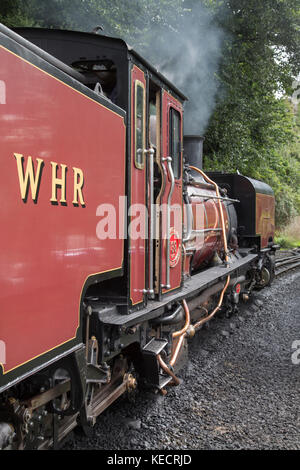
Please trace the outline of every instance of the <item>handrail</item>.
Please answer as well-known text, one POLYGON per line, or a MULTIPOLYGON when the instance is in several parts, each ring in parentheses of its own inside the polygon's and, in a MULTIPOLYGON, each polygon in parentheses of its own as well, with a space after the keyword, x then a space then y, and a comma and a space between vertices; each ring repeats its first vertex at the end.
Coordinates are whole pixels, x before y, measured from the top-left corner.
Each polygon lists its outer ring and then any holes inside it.
POLYGON ((218 200, 218 199, 229 202, 240 203, 240 200, 236 199, 229 198, 220 196, 213 196, 205 194, 201 194, 193 193, 189 196, 192 197, 200 197, 208 200, 209 199, 214 199, 218 200))
POLYGON ((167 162, 167 166, 171 181, 171 184, 168 196, 167 207, 167 224, 166 233, 167 231, 166 238, 167 242, 166 253, 166 284, 162 284, 161 287, 166 289, 170 289, 171 285, 170 284, 170 206, 173 193, 175 184, 175 179, 172 167, 172 159, 169 155, 168 157, 162 158, 162 161, 166 161, 167 162))
POLYGON ((186 193, 185 192, 184 199, 187 211, 187 228, 185 233, 185 237, 183 240, 184 245, 186 243, 190 240, 192 234, 193 224, 193 215, 192 206, 189 199, 189 195, 186 193))
POLYGON ((154 154, 154 148, 150 148, 144 151, 144 153, 149 155, 149 190, 150 196, 149 201, 150 211, 148 211, 150 216, 150 225, 149 232, 150 230, 149 239, 149 281, 148 286, 149 284, 149 289, 143 291, 148 294, 151 299, 154 295, 153 280, 153 273, 154 269, 153 264, 153 238, 154 218, 153 214, 154 196, 154 162, 153 158, 154 154))

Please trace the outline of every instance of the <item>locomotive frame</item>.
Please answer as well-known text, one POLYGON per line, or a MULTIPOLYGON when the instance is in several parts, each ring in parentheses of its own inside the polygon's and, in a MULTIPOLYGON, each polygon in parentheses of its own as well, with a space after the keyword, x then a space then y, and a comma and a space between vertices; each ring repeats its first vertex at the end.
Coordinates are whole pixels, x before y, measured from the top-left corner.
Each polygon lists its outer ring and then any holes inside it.
POLYGON ((274 274, 274 195, 268 185, 240 175, 204 174, 201 169, 201 138, 194 154, 183 134, 183 104, 187 98, 169 81, 122 40, 86 33, 25 28, 14 32, 0 24, 0 79, 6 91, 0 102, 6 118, 1 121, 1 155, 5 162, 1 186, 7 202, 6 231, 1 243, 8 246, 6 263, 3 267, 0 336, 5 340, 8 365, 3 361, 0 370, 0 448, 45 448, 58 445, 72 428, 79 424, 87 433, 101 412, 123 393, 136 387, 137 382, 164 391, 169 384, 179 384, 177 374, 187 360, 187 339, 223 307, 232 313, 241 297, 246 299, 254 288, 269 285, 274 274), (104 214, 100 204, 117 207, 120 237, 99 239, 97 217, 104 214), (147 207, 143 220, 145 237, 127 236, 127 229, 136 218, 132 206, 147 207), (10 223, 12 217, 18 220, 22 237, 10 223), (196 215, 199 208, 203 218, 198 225, 196 215))

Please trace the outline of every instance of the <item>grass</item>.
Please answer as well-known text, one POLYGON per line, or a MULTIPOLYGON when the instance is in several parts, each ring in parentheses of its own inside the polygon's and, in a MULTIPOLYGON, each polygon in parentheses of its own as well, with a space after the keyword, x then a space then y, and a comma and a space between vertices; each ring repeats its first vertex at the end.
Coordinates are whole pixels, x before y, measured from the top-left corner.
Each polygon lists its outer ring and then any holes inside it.
POLYGON ((287 228, 281 231, 275 235, 275 243, 280 244, 282 249, 290 249, 300 247, 300 215, 293 220, 293 221, 287 228))

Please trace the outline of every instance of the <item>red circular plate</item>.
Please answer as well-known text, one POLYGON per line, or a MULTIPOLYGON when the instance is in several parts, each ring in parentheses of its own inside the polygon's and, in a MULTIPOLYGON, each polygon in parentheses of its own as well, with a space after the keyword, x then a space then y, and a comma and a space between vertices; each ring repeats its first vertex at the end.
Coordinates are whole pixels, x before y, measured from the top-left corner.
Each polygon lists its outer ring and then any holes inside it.
POLYGON ((178 234, 174 228, 171 228, 170 233, 170 253, 169 257, 170 263, 170 267, 174 267, 176 266, 178 262, 180 257, 180 253, 181 241, 178 234))

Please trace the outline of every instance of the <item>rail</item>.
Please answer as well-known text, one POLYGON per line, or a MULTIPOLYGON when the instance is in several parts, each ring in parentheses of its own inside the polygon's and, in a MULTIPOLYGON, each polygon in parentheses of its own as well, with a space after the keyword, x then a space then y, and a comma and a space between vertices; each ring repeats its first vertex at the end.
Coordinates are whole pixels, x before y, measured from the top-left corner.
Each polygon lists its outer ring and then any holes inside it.
POLYGON ((278 257, 275 262, 275 273, 276 277, 281 275, 282 274, 298 267, 300 267, 300 249, 296 249, 298 250, 288 252, 287 256, 282 257, 278 257))

